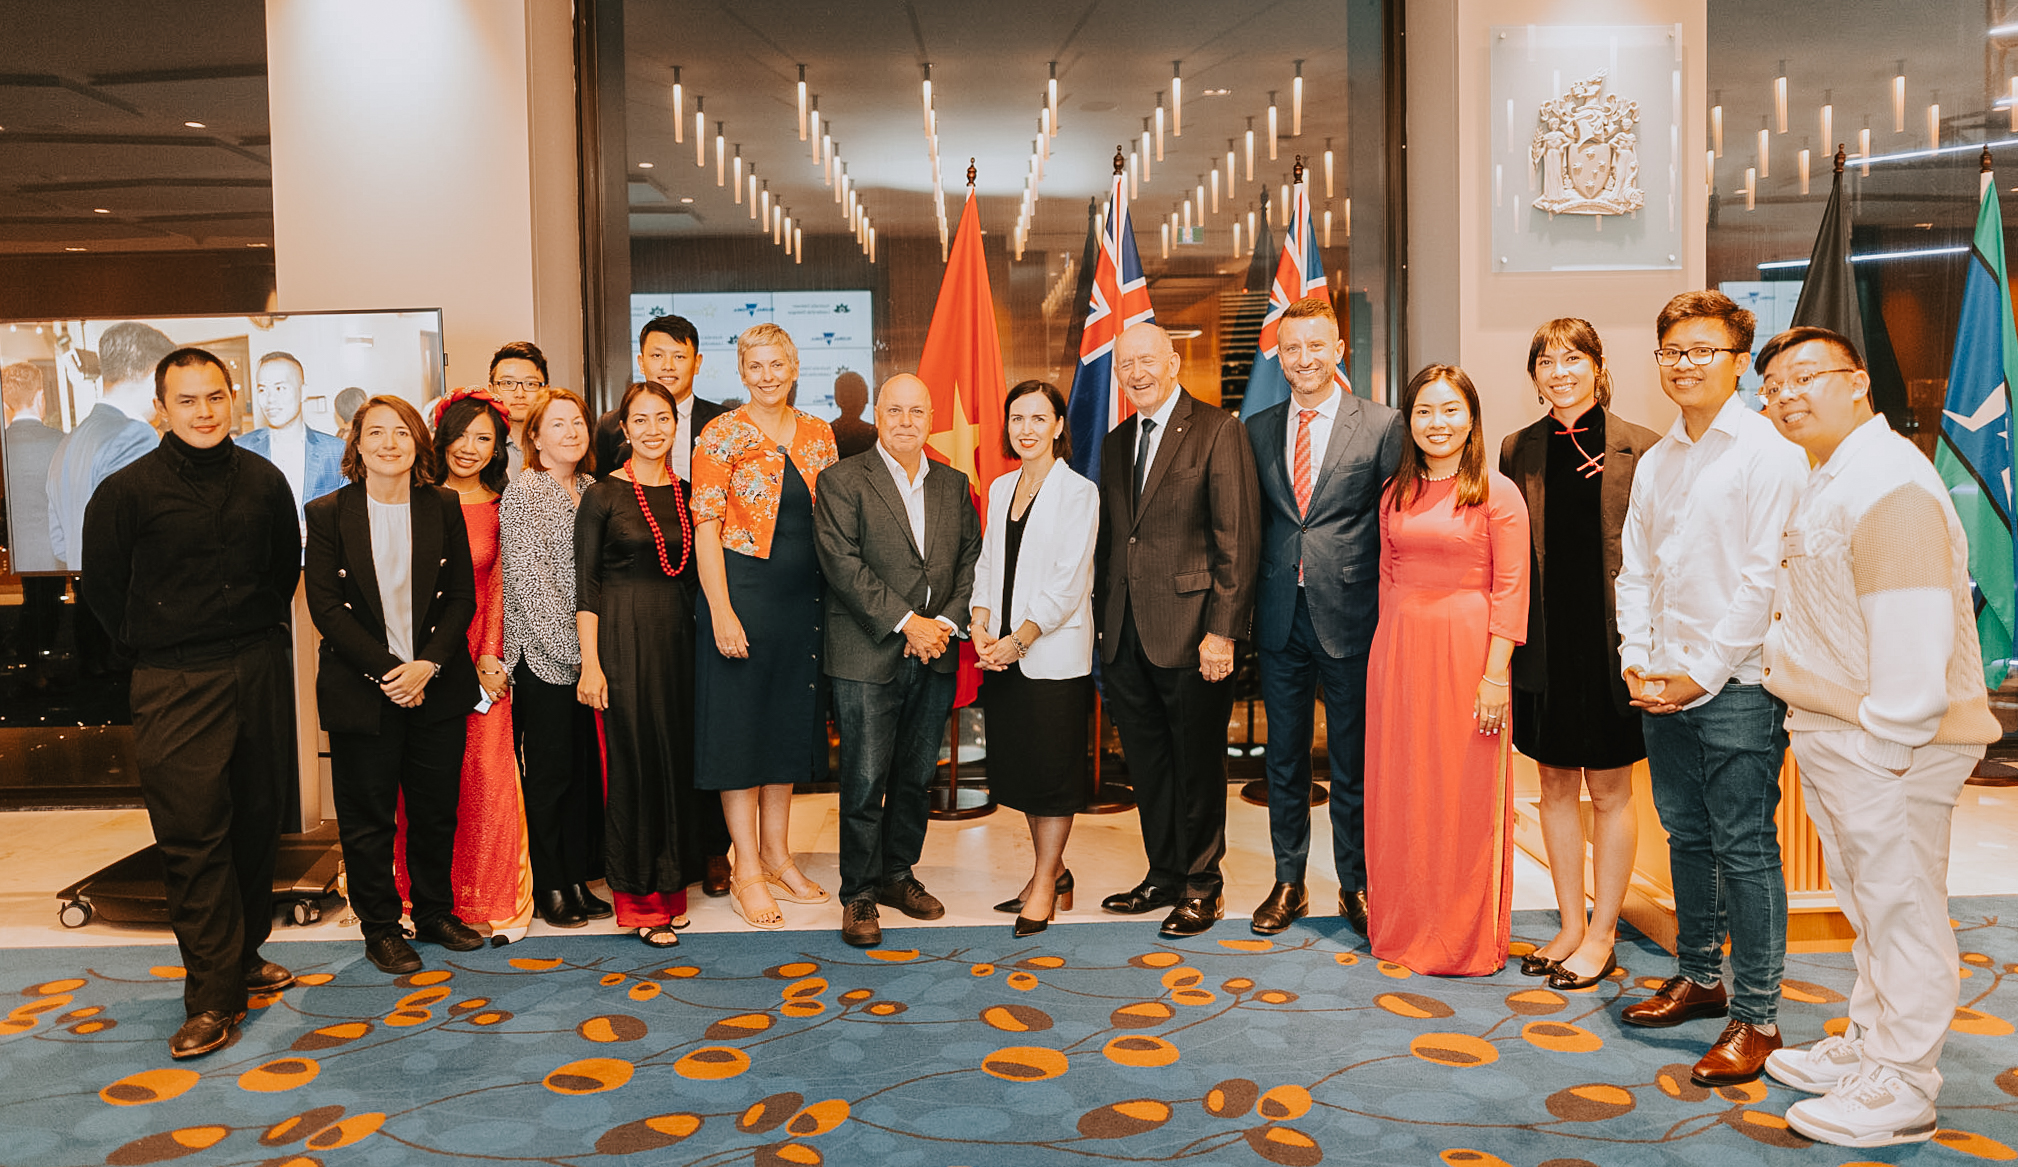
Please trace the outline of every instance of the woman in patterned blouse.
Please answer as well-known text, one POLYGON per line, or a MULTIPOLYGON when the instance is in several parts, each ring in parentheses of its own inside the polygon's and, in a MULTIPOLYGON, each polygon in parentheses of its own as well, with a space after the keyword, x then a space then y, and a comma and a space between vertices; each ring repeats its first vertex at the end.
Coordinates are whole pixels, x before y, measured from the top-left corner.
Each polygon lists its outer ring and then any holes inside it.
POLYGON ((585 402, 569 389, 549 389, 525 417, 525 470, 504 490, 499 513, 503 561, 504 669, 512 676, 515 738, 523 766, 522 780, 536 908, 548 925, 569 929, 612 914, 610 906, 587 889, 587 882, 600 874, 603 804, 593 711, 576 699, 581 656, 576 621, 574 533, 576 514, 583 492, 593 483, 594 456, 585 402))
POLYGON ((823 583, 814 548, 812 513, 815 476, 839 457, 828 423, 792 408, 787 401, 798 374, 797 348, 784 330, 768 322, 746 329, 738 339, 738 365, 750 402, 708 423, 693 454, 695 547, 704 600, 697 621, 696 787, 720 792, 734 848, 732 906, 752 926, 774 930, 785 922, 776 901, 810 904, 828 903, 829 893, 800 872, 789 850, 788 833, 792 785, 825 768, 826 738, 819 696, 823 583))

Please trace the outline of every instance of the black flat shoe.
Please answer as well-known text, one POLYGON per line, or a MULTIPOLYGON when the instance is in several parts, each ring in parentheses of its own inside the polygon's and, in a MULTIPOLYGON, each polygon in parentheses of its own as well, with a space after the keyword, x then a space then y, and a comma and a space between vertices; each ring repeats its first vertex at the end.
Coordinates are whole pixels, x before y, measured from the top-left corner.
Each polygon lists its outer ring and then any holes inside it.
POLYGON ((198 1057, 221 1048, 230 1043, 238 1025, 246 1016, 245 1012, 226 1013, 217 1011, 205 1011, 189 1017, 170 1039, 171 1058, 180 1059, 198 1057))
POLYGON ((469 927, 453 914, 433 918, 415 925, 415 939, 438 945, 453 951, 470 951, 483 947, 486 941, 482 935, 469 927))
POLYGON ((1145 881, 1129 891, 1109 896, 1102 901, 1103 910, 1114 913, 1128 915, 1139 915, 1161 908, 1173 907, 1179 903, 1179 896, 1175 890, 1156 886, 1145 881))
POLYGON ((1604 967, 1596 974, 1587 978, 1577 976, 1558 962, 1556 971, 1549 976, 1547 983, 1550 988, 1574 991, 1592 988, 1606 979, 1619 968, 1614 952, 1608 954, 1604 967))
POLYGON ((566 893, 555 890, 535 893, 535 908, 541 919, 551 926, 559 928, 570 929, 583 927, 587 922, 587 917, 571 905, 566 893))
POLYGON ((1539 951, 1521 956, 1521 974, 1530 977, 1552 977, 1560 968, 1560 964, 1556 959, 1541 956, 1539 951))
POLYGON ((577 883, 564 893, 569 905, 586 919, 607 919, 613 915, 613 909, 610 904, 597 897, 590 891, 585 883, 577 883))
MULTIPOLYGON (((1074 880, 1071 872, 1067 869, 1059 876, 1054 885, 1056 900, 1056 910, 1071 911, 1073 907, 1074 880)), ((995 904, 993 910, 1006 914, 1020 914, 1024 901, 1019 897, 995 904)))

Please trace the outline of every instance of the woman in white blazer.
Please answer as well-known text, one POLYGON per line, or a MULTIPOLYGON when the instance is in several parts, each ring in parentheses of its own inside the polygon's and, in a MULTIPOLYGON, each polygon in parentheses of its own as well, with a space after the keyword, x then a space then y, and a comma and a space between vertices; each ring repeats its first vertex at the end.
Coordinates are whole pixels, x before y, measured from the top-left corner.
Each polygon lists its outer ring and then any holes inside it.
POLYGON ((1090 675, 1094 638, 1091 598, 1099 507, 1097 487, 1065 465, 1070 453, 1062 393, 1046 381, 1018 383, 1006 396, 1004 452, 1021 460, 1020 473, 1000 475, 991 483, 981 557, 976 567, 970 633, 987 676, 981 694, 987 714, 989 784, 997 802, 1027 814, 1035 856, 1033 874, 1018 898, 996 905, 996 910, 1017 915, 1014 931, 1019 938, 1044 930, 1059 908, 1071 909, 1073 881, 1062 859, 1074 815, 1085 807, 1087 755, 1086 720, 1092 693, 1090 675))

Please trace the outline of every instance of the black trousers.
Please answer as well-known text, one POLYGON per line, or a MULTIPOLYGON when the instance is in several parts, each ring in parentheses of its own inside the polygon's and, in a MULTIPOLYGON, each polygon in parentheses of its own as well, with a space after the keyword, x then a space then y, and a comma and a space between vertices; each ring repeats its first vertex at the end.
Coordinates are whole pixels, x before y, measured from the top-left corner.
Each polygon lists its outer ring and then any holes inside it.
POLYGON ((602 875, 603 793, 594 711, 577 700, 575 686, 554 684, 541 679, 522 661, 514 670, 512 697, 513 731, 521 761, 521 779, 535 892, 557 891, 602 875))
POLYGON ((393 850, 396 811, 403 800, 406 823, 406 862, 411 885, 412 917, 417 924, 453 914, 452 862, 467 720, 463 715, 424 721, 417 712, 386 703, 378 734, 329 733, 332 783, 346 870, 349 900, 367 938, 399 930, 403 906, 394 881, 393 850))
POLYGON ((216 645, 156 656, 134 669, 130 693, 141 791, 163 861, 167 904, 186 973, 184 994, 187 1013, 242 1011, 246 1006, 244 967, 255 960, 272 927, 272 881, 286 788, 297 781, 292 672, 287 642, 277 634, 236 650, 216 645))
POLYGON ((1146 657, 1130 609, 1125 612, 1115 659, 1103 669, 1105 707, 1120 736, 1136 795, 1151 885, 1209 899, 1220 894, 1223 880, 1218 866, 1225 852, 1226 732, 1233 699, 1232 679, 1208 684, 1196 668, 1160 668, 1146 657))

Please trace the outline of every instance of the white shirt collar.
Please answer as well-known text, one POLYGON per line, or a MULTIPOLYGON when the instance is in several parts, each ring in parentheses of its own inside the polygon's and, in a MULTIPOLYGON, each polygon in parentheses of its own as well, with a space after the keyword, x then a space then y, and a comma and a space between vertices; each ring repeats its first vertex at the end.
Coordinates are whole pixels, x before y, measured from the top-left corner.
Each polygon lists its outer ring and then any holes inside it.
POLYGON ((928 459, 921 449, 919 456, 919 466, 916 478, 911 478, 900 464, 878 440, 875 444, 875 448, 900 487, 908 491, 920 488, 929 470, 928 459))
MULTIPOLYGON (((1742 399, 1742 394, 1734 392, 1727 399, 1705 431, 1705 436, 1712 432, 1719 432, 1734 438, 1739 437, 1737 414, 1752 412, 1742 399)), ((1685 417, 1678 414, 1667 435, 1684 445, 1694 445, 1696 441, 1688 436, 1685 417)))
POLYGON ((1159 408, 1152 414, 1147 415, 1147 419, 1155 423, 1157 433, 1167 429, 1170 417, 1183 390, 1181 385, 1174 389, 1159 408))
MULTIPOLYGON (((1328 422, 1335 421, 1340 406, 1343 393, 1334 386, 1333 390, 1324 401, 1314 408, 1321 419, 1328 422)), ((1292 397, 1289 402, 1290 416, 1295 419, 1305 408, 1292 397)))
POLYGON ((1890 432, 1889 423, 1883 414, 1875 414, 1845 437, 1827 461, 1814 468, 1814 473, 1833 479, 1854 461, 1863 456, 1868 445, 1882 440, 1883 435, 1890 432))

